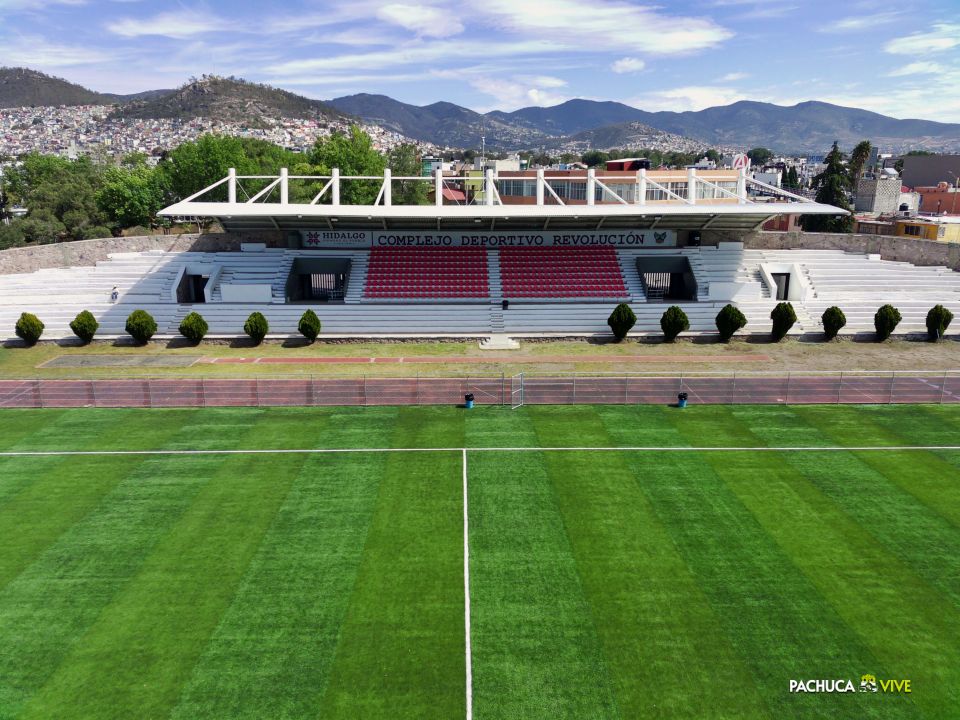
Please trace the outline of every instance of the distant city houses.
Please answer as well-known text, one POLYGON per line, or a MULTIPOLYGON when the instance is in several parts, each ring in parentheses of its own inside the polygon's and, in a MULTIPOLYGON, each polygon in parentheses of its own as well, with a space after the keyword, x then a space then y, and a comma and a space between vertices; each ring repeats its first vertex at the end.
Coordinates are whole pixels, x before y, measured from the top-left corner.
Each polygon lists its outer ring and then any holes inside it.
MULTIPOLYGON (((207 133, 219 133, 261 139, 295 151, 306 151, 317 140, 338 131, 347 131, 353 123, 344 119, 281 119, 266 127, 251 127, 240 123, 224 122, 209 118, 179 119, 111 119, 112 107, 99 105, 87 106, 35 107, 0 109, 0 156, 19 156, 32 152, 73 157, 89 153, 96 148, 117 157, 136 152, 156 156, 207 133)), ((406 142, 413 142, 423 151, 436 150, 434 145, 417 141, 375 125, 361 123, 362 129, 370 135, 376 148, 382 152, 406 142)))

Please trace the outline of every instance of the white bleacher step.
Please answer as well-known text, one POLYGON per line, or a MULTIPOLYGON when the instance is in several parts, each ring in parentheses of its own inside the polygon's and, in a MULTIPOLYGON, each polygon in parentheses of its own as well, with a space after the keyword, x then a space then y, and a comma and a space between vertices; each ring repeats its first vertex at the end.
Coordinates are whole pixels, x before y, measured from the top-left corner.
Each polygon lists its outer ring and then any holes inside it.
POLYGON ((480 340, 478 344, 481 350, 516 350, 520 348, 520 343, 505 334, 499 333, 494 333, 487 337, 480 340))

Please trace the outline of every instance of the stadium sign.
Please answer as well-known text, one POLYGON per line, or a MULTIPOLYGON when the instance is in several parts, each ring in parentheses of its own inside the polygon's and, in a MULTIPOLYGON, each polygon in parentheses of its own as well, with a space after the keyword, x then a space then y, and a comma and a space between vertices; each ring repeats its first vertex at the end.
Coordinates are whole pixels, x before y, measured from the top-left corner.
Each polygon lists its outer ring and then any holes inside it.
POLYGON ((476 247, 489 248, 512 247, 677 247, 676 230, 640 230, 606 231, 580 231, 574 230, 519 232, 477 232, 473 231, 451 232, 415 231, 366 231, 300 230, 302 246, 306 248, 340 248, 413 247, 476 247))

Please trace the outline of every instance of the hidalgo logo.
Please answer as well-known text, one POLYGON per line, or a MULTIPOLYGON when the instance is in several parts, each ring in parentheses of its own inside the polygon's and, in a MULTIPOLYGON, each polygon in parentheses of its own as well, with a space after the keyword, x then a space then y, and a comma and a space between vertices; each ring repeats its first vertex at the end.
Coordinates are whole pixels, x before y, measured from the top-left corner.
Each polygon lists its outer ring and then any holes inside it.
MULTIPOLYGON (((789 692, 794 693, 858 693, 857 686, 853 680, 839 678, 837 679, 793 679, 789 681, 789 692)), ((874 674, 864 674, 860 676, 859 692, 910 694, 913 691, 910 679, 886 679, 878 680, 874 674)))
POLYGON ((654 238, 656 243, 661 244, 665 242, 667 237, 667 233, 665 232, 659 233, 654 231, 654 238))

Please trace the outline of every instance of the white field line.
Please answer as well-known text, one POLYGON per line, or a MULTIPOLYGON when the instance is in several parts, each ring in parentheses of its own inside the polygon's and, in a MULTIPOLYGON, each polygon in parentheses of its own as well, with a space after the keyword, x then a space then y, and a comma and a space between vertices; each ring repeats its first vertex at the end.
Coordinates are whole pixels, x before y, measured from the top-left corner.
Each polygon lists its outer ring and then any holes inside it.
POLYGON ((469 554, 468 495, 467 451, 464 447, 462 451, 463 495, 463 539, 464 561, 465 636, 466 700, 466 720, 472 720, 472 706, 473 702, 472 683, 472 668, 470 587, 469 564, 469 554))
MULTIPOLYGON (((484 447, 466 448, 471 452, 583 452, 587 451, 604 452, 855 452, 926 451, 960 451, 960 445, 903 445, 899 446, 730 446, 708 447, 678 446, 633 446, 611 447, 578 446, 562 447, 484 447)), ((80 451, 60 450, 38 451, 0 451, 0 457, 63 456, 139 456, 248 455, 319 454, 453 452, 463 452, 465 448, 309 448, 287 449, 177 449, 155 450, 88 450, 80 451)))

